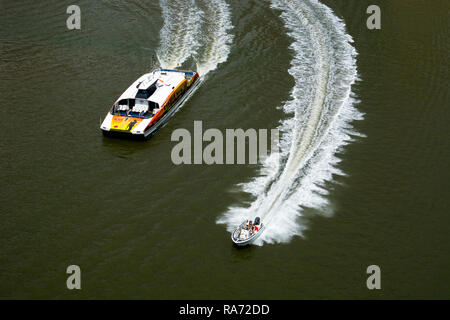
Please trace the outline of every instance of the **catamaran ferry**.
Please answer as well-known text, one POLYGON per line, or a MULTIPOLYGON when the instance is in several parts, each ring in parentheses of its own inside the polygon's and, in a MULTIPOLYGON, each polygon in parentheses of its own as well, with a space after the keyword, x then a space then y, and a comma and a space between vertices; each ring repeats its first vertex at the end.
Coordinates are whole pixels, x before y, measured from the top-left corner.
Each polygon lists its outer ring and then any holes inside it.
POLYGON ((145 74, 135 81, 119 98, 113 105, 107 114, 100 126, 104 135, 109 136, 119 136, 148 138, 157 130, 166 123, 182 104, 194 91, 200 82, 198 73, 193 71, 184 71, 172 69, 166 69, 156 68, 150 73, 145 74))

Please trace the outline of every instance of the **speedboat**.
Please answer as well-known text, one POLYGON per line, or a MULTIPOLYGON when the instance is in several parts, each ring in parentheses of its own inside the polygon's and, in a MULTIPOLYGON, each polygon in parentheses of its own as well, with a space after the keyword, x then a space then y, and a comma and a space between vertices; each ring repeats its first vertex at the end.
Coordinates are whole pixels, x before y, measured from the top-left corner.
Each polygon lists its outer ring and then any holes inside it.
POLYGON ((252 221, 246 220, 237 228, 232 232, 231 236, 232 240, 236 245, 241 246, 249 245, 254 241, 260 236, 264 229, 264 224, 260 222, 260 217, 256 217, 254 222, 252 221))
POLYGON ((120 136, 144 138, 148 138, 157 130, 164 125, 183 103, 194 91, 200 82, 198 73, 193 71, 187 71, 172 69, 155 68, 152 72, 144 74, 133 83, 117 100, 110 109, 100 126, 104 135, 109 136, 120 136))

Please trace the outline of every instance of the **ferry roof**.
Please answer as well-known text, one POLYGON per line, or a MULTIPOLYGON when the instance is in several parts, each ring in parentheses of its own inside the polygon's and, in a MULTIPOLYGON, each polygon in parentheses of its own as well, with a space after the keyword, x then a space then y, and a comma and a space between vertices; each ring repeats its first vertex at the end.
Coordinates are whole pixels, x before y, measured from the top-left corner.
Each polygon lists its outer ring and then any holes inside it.
POLYGON ((161 106, 173 90, 182 82, 185 77, 184 72, 173 72, 161 70, 156 70, 153 72, 145 74, 138 79, 121 95, 117 101, 124 99, 135 99, 137 93, 139 89, 146 89, 156 81, 158 81, 157 88, 156 90, 147 100, 157 103, 161 106))

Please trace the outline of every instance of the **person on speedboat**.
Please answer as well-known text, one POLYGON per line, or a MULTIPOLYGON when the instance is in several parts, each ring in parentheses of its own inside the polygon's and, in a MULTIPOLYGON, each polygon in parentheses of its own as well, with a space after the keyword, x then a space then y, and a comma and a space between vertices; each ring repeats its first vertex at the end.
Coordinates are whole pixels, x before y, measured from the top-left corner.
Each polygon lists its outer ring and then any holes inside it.
POLYGON ((250 234, 253 234, 259 230, 257 226, 254 223, 253 225, 253 221, 250 221, 248 225, 248 229, 250 232, 250 234))
POLYGON ((254 232, 254 226, 252 221, 250 220, 248 227, 248 228, 250 232, 250 234, 253 234, 254 232))

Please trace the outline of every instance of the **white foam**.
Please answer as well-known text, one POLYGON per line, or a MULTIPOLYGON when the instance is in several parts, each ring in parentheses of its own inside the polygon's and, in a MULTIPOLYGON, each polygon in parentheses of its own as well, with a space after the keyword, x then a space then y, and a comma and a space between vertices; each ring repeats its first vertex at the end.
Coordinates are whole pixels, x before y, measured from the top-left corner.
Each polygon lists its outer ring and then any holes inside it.
POLYGON ((201 76, 205 75, 216 68, 221 63, 226 61, 230 52, 231 44, 234 37, 228 32, 233 28, 231 20, 231 12, 227 3, 222 0, 209 0, 207 3, 207 8, 205 18, 205 31, 203 39, 204 43, 202 52, 200 54, 198 61, 198 71, 201 76))
POLYGON ((223 0, 206 0, 202 1, 190 0, 160 0, 160 4, 164 20, 164 24, 160 33, 160 46, 157 53, 162 66, 168 68, 173 68, 181 66, 185 61, 191 57, 197 62, 199 75, 204 76, 209 72, 216 69, 217 65, 226 61, 230 52, 230 48, 233 37, 229 32, 233 27, 231 23, 231 13, 228 4, 223 0))
POLYGON ((187 60, 191 55, 196 53, 200 45, 199 39, 200 29, 204 12, 198 8, 194 0, 184 0, 180 1, 166 0, 160 0, 160 4, 164 20, 164 24, 160 32, 161 43, 157 54, 163 67, 170 68, 174 68, 179 66, 187 60))
POLYGON ((287 242, 294 236, 301 235, 305 227, 299 220, 304 207, 316 208, 327 214, 331 214, 332 210, 325 197, 328 192, 323 186, 326 181, 332 180, 333 176, 343 174, 336 166, 340 160, 336 154, 351 140, 351 135, 357 135, 350 123, 355 120, 362 120, 362 114, 354 107, 355 101, 351 92, 351 86, 357 80, 356 61, 356 52, 351 44, 353 40, 345 31, 345 24, 334 15, 331 9, 316 0, 295 1, 291 0, 271 0, 271 8, 281 11, 281 17, 293 42, 290 47, 294 53, 289 73, 295 80, 290 99, 282 107, 285 112, 294 116, 282 122, 279 128, 282 134, 280 145, 280 161, 275 163, 269 157, 263 165, 259 177, 241 185, 243 190, 256 197, 249 207, 237 206, 232 207, 216 222, 225 224, 230 232, 245 219, 252 219, 258 214, 267 228, 255 244, 287 242))

